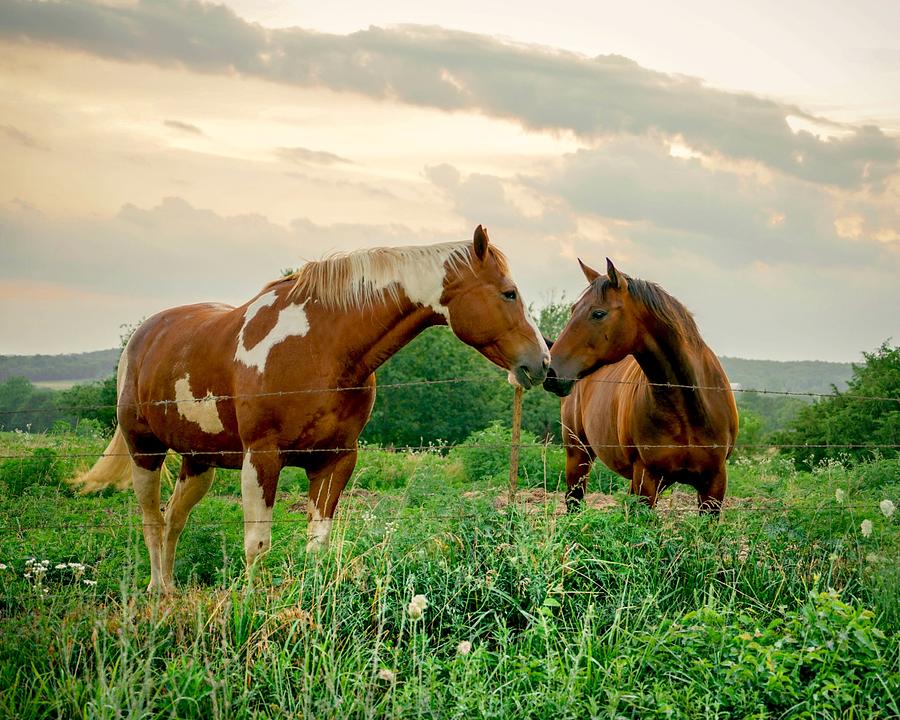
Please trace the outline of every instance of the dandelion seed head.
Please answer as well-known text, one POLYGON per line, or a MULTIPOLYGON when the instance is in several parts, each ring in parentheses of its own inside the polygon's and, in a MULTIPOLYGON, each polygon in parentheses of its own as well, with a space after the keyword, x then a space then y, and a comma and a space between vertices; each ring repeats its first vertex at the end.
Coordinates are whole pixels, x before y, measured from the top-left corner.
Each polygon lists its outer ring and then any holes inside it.
POLYGON ((472 642, 465 640, 459 643, 457 647, 457 654, 463 656, 467 655, 471 652, 472 646, 472 642))
POLYGON ((886 518, 890 518, 894 513, 896 509, 895 505, 892 500, 888 499, 884 499, 879 503, 879 507, 882 513, 886 518))
POLYGON ((870 519, 866 519, 861 522, 860 529, 862 535, 867 538, 872 535, 873 528, 873 524, 870 519))
POLYGON ((416 594, 408 604, 407 611, 410 617, 414 620, 420 619, 423 615, 424 611, 429 605, 427 598, 424 594, 416 594))
POLYGON ((396 680, 396 676, 394 672, 386 668, 381 668, 378 673, 378 678, 385 681, 392 683, 396 680))
POLYGON ((835 491, 835 500, 839 503, 843 503, 845 496, 845 491, 838 487, 835 491))

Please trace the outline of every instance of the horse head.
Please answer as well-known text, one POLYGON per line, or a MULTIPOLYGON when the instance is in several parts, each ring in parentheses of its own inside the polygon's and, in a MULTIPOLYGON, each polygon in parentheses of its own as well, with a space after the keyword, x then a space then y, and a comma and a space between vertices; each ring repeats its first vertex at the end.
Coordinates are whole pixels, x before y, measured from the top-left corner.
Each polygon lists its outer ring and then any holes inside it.
POLYGON ((633 352, 641 336, 633 301, 628 292, 629 282, 627 276, 617 270, 607 257, 607 275, 603 275, 578 260, 589 285, 572 307, 572 315, 566 326, 553 344, 552 361, 543 387, 561 397, 570 394, 576 380, 591 374, 602 366, 618 362, 633 352))
POLYGON ((509 371, 509 382, 527 389, 544 381, 550 361, 550 354, 544 339, 530 315, 515 284, 511 278, 505 256, 491 245, 486 229, 479 225, 475 230, 469 262, 450 268, 445 279, 441 305, 445 307, 450 327, 458 338, 477 350, 495 364, 509 371))

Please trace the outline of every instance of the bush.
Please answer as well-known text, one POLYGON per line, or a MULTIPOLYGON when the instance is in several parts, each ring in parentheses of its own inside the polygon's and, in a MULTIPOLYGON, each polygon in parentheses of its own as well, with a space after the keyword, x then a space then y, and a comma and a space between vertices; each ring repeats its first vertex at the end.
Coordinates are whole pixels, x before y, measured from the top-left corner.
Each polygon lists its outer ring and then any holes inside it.
POLYGON ((54 450, 47 448, 39 448, 32 451, 30 455, 24 458, 14 458, 5 460, 0 467, 0 481, 6 488, 7 493, 12 496, 17 496, 22 494, 29 488, 36 485, 53 487, 67 490, 67 486, 64 481, 66 469, 54 450))
POLYGON ((792 457, 800 466, 809 469, 826 459, 836 459, 843 454, 858 462, 872 460, 876 451, 889 458, 897 457, 896 439, 900 430, 900 367, 900 347, 890 347, 886 342, 872 353, 864 353, 865 363, 853 368, 854 376, 850 382, 846 393, 835 392, 833 396, 802 409, 787 431, 777 434, 776 441, 781 444, 819 446, 787 448, 783 451, 792 457), (870 447, 854 448, 827 447, 839 445, 861 445, 870 447), (855 397, 880 398, 860 400, 855 397))

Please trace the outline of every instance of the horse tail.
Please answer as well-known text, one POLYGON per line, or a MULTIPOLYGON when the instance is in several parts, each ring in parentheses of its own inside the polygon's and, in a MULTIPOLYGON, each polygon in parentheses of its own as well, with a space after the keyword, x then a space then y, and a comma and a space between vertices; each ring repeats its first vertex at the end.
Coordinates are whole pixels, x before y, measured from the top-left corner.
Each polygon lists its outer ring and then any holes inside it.
MULTIPOLYGON (((132 475, 132 463, 130 455, 121 427, 117 426, 113 436, 104 452, 91 468, 70 480, 70 484, 79 487, 82 493, 96 492, 112 486, 124 491, 130 484, 132 475)), ((121 354, 117 369, 117 404, 122 391, 128 373, 127 348, 121 354)))
POLYGON ((132 475, 132 462, 124 436, 120 428, 117 428, 109 444, 104 452, 91 468, 75 477, 69 482, 73 485, 79 486, 82 493, 96 492, 111 486, 124 491, 130 484, 132 475))

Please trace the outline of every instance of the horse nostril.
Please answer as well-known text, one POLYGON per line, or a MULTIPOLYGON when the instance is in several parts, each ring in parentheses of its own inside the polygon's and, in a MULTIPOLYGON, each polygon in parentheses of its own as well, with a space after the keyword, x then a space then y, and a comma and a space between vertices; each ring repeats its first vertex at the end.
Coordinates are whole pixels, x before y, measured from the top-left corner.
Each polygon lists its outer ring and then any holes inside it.
POLYGON ((550 366, 547 372, 547 379, 554 378, 558 377, 557 376, 555 370, 551 367, 550 366))

